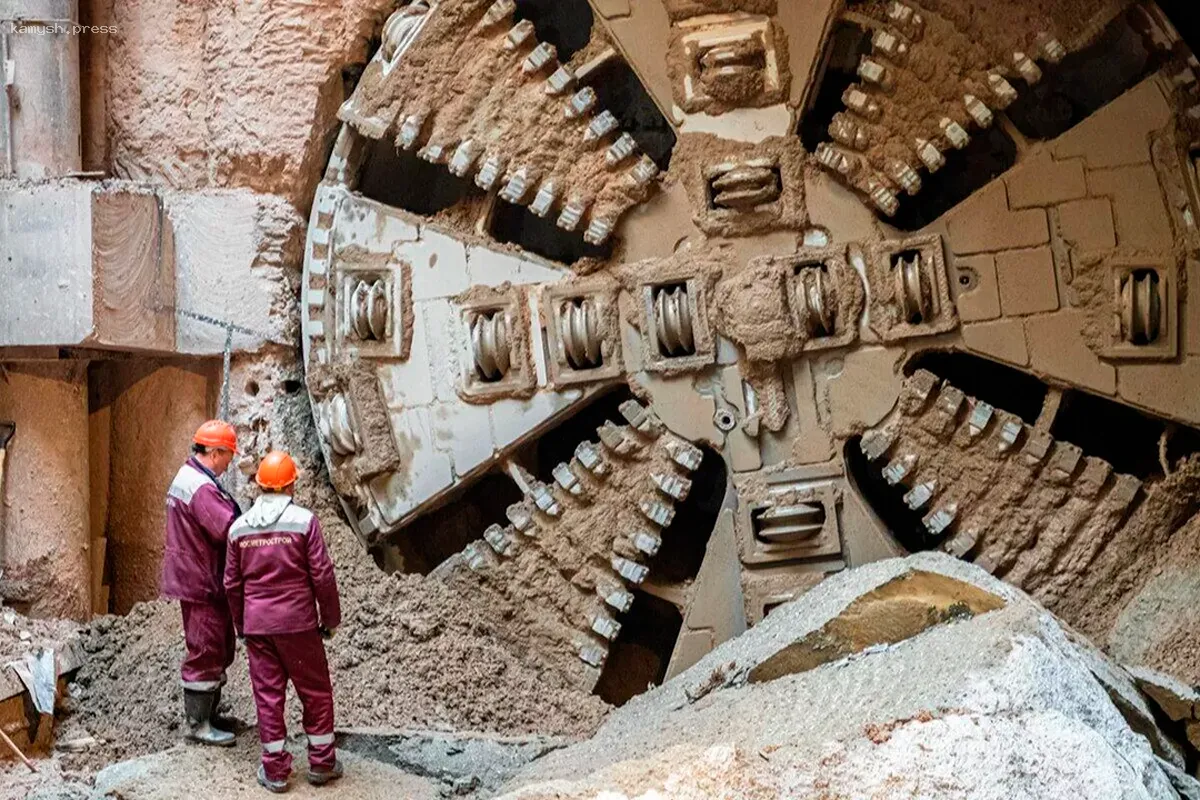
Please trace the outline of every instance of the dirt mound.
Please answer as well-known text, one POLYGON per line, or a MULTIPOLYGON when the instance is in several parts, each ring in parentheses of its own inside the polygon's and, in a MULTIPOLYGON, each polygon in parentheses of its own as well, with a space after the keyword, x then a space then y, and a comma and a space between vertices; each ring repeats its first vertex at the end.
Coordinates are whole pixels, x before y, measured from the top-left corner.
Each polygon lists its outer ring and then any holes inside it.
MULTIPOLYGON (((436 580, 416 575, 386 575, 380 571, 324 497, 316 505, 337 571, 343 606, 343 625, 329 647, 339 727, 412 727, 477 730, 508 734, 582 735, 593 731, 609 708, 596 696, 573 689, 552 669, 504 635, 503 609, 490 608, 436 580)), ((68 757, 76 768, 89 768, 167 748, 181 740, 183 731, 178 671, 184 648, 179 611, 173 602, 139 603, 126 617, 101 617, 83 630, 83 643, 89 658, 75 680, 75 697, 68 702, 75 721, 104 742, 84 755, 68 757)), ((255 720, 244 652, 240 645, 224 696, 228 712, 241 720, 255 720)), ((292 731, 299 731, 298 709, 294 709, 292 731)))

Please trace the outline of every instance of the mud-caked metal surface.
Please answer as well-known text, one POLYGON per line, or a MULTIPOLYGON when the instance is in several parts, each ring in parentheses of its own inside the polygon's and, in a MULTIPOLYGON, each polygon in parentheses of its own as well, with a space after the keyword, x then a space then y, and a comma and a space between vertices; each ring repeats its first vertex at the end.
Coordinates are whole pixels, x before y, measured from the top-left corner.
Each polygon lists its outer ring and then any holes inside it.
MULTIPOLYGON (((918 547, 941 547, 1022 585, 1067 618, 1168 671, 1188 662, 1163 655, 1170 625, 1129 642, 1119 614, 1144 596, 1161 555, 1184 552, 1198 525, 1193 504, 1177 499, 1197 469, 1188 432, 1200 419, 1200 307, 1185 290, 1200 281, 1199 193, 1192 159, 1200 128, 1197 64, 1153 3, 1005 1, 833 4, 664 2, 665 16, 643 4, 593 3, 591 41, 566 59, 509 0, 444 0, 403 6, 384 25, 383 44, 339 114, 344 123, 313 204, 305 256, 302 313, 308 387, 332 481, 365 543, 377 547, 407 536, 409 524, 497 468, 511 475, 526 498, 435 571, 441 578, 527 608, 512 622, 583 685, 595 684, 639 590, 673 603, 683 620, 670 665, 672 674, 830 573, 918 547), (1030 87, 1052 85, 1117 34, 1145 52, 1142 71, 1092 87, 1105 98, 1091 115, 1039 140, 1012 123, 1043 97, 1030 87), (1051 429, 1071 412, 1064 390, 1100 397, 1162 432, 1160 468, 1132 477, 1051 429), (461 180, 469 190, 452 208, 421 216, 359 193, 362 164, 382 145, 461 180), (568 462, 526 468, 514 455, 614 385, 635 394, 568 462), (1044 388, 1041 417, 1022 421, 1016 381, 979 379, 981 398, 915 363, 932 351, 974 357, 978 374, 1019 374, 1044 388), (710 533, 671 525, 702 459, 722 459, 728 479, 709 499, 719 510, 710 533), (496 234, 500 214, 542 221, 585 254, 570 264, 533 253, 538 240, 496 234), (659 583, 647 569, 670 536, 708 540, 700 571, 659 583), (947 182, 970 185, 926 226, 905 224, 902 209, 947 197, 947 182), (629 93, 605 91, 621 66, 642 85, 648 105, 628 114, 629 93), (975 169, 992 155, 975 147, 996 131, 1012 142, 1010 166, 975 169), (810 153, 800 139, 833 93, 841 106, 810 153), (649 156, 647 115, 676 138, 668 159, 649 156), (921 538, 900 535, 896 508, 918 521, 921 538), (1170 518, 1154 545, 1138 531, 1170 518), (1138 547, 1158 548, 1148 560, 1127 558, 1138 547)), ((1136 448, 1143 428, 1112 429, 1136 448)))

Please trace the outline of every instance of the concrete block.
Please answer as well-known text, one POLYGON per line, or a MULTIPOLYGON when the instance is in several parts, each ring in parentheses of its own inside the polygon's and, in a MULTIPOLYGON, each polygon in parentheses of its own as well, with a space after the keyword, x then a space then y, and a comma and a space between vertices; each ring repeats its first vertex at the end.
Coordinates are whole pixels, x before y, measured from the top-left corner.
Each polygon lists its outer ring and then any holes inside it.
POLYGON ((1030 358, 1024 330, 1020 319, 1001 319, 995 321, 963 325, 962 331, 963 342, 969 350, 1020 366, 1028 366, 1030 358))
POLYGON ((1009 207, 1014 210, 1037 207, 1046 207, 1087 196, 1087 186, 1084 173, 1084 163, 1082 159, 1055 160, 1044 153, 1019 166, 1004 177, 1008 189, 1009 207))
POLYGON ((285 199, 243 190, 213 190, 202 192, 174 192, 163 195, 164 207, 173 224, 176 247, 176 337, 179 353, 219 355, 225 349, 226 324, 234 324, 233 349, 241 351, 257 350, 268 342, 292 344, 294 318, 278 310, 292 308, 293 292, 286 271, 293 266, 287 257, 296 231, 304 222, 285 199))
POLYGON ((1055 156, 1060 159, 1084 157, 1089 169, 1093 169, 1150 162, 1149 134, 1164 127, 1171 120, 1171 108, 1159 87, 1155 78, 1151 76, 1097 112, 1057 140, 1053 146, 1055 156))
POLYGON ((1058 233, 1067 244, 1082 252, 1094 252, 1110 250, 1116 247, 1116 235, 1111 202, 1108 198, 1098 197, 1063 203, 1056 210, 1058 222, 1058 233))
POLYGON ((460 478, 489 460, 493 453, 490 412, 487 406, 473 405, 461 402, 451 403, 436 403, 431 410, 431 414, 435 447, 451 455, 455 475, 460 478))
POLYGON ((1033 367, 1037 372, 1099 392, 1112 395, 1116 390, 1116 373, 1112 366, 1102 362, 1083 340, 1082 335, 1085 320, 1083 312, 1075 310, 1063 310, 1053 314, 1024 319, 1033 367))
POLYGON ((1057 310, 1059 303, 1053 257, 1049 246, 1030 249, 1004 251, 996 255, 995 264, 998 282, 1001 307, 1005 315, 1020 315, 1057 310))
POLYGON ((954 268, 960 276, 966 275, 974 284, 971 288, 962 290, 960 282, 952 280, 950 285, 960 287, 955 302, 959 317, 964 322, 982 321, 999 317, 1001 312, 999 292, 994 255, 977 255, 955 258, 954 268))
POLYGON ((947 235, 952 252, 961 255, 1043 245, 1049 243, 1049 232, 1046 213, 1044 209, 1009 210, 1005 185, 1002 180, 996 180, 951 211, 948 217, 947 235))
POLYGON ((1118 244, 1125 248, 1163 252, 1170 251, 1174 245, 1171 224, 1156 173, 1151 165, 1140 165, 1088 172, 1088 180, 1092 195, 1108 195, 1112 200, 1118 244))
POLYGON ((85 185, 69 185, 13 188, 0 193, 0 293, 4 300, 0 307, 0 344, 7 346, 76 344, 84 341, 93 331, 92 220, 91 190, 85 185))
POLYGON ((455 296, 466 290, 469 284, 467 270, 467 259, 466 250, 462 242, 427 226, 422 226, 420 240, 395 247, 397 255, 408 260, 411 265, 412 277, 412 296, 414 301, 436 298, 446 298, 455 296))

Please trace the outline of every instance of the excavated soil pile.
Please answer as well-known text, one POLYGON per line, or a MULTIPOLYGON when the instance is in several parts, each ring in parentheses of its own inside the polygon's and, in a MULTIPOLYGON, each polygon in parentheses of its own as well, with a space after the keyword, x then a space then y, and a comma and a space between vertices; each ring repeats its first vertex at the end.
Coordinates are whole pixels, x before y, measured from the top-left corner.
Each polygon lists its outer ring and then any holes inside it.
MULTIPOLYGON (((335 511, 327 494, 315 502, 336 567, 343 604, 343 624, 328 648, 334 678, 338 727, 410 727, 477 730, 508 734, 538 733, 571 736, 591 733, 609 709, 599 698, 572 688, 551 669, 504 635, 504 620, 474 598, 456 593, 439 581, 416 575, 386 575, 379 570, 335 511)), ((85 768, 170 747, 183 737, 178 671, 184 648, 179 613, 175 603, 140 603, 128 616, 96 619, 83 633, 88 660, 76 678, 77 698, 71 701, 74 719, 103 742, 82 756, 70 756, 73 767, 85 768)), ((243 647, 239 647, 224 695, 228 713, 252 723, 254 716, 243 647)))

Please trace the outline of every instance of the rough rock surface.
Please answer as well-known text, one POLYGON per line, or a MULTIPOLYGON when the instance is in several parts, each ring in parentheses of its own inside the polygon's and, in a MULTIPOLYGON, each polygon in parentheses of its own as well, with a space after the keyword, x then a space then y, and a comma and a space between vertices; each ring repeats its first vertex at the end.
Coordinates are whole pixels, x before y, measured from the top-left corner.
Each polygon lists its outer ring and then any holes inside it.
POLYGON ((905 559, 881 562, 833 577, 797 601, 776 610, 759 626, 716 650, 679 677, 617 710, 591 740, 552 754, 530 766, 510 783, 512 799, 605 797, 872 798, 1174 798, 1200 787, 1180 771, 1179 751, 1154 728, 1151 712, 1127 675, 1020 592, 968 564, 928 552, 905 559), (833 625, 841 619, 861 650, 815 667, 794 661, 794 670, 756 683, 756 668, 833 625), (976 615, 949 595, 925 600, 928 575, 949 577, 969 594, 994 596, 976 615), (927 628, 898 642, 895 630, 877 624, 899 609, 912 620, 913 602, 929 604, 927 628), (906 583, 915 591, 878 591, 906 583), (1151 734, 1156 747, 1134 728, 1151 734))

